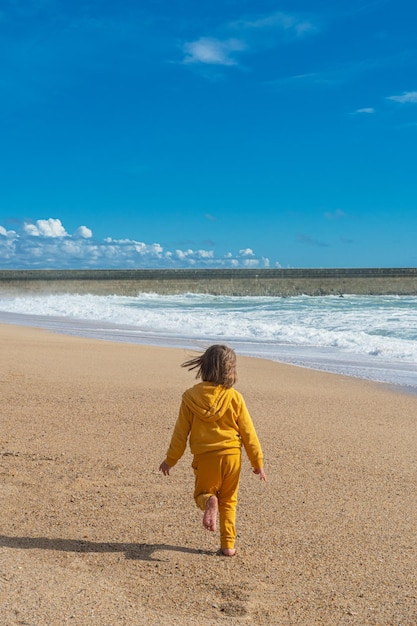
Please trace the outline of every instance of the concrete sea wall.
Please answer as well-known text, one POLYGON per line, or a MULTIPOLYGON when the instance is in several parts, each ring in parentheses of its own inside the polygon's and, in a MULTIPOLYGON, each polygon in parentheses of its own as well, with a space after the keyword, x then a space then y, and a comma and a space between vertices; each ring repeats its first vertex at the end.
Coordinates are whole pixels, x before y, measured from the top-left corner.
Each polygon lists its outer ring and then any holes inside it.
POLYGON ((305 294, 313 296, 320 295, 358 294, 377 295, 417 295, 417 268, 366 268, 362 269, 206 269, 150 270, 0 270, 0 295, 22 293, 73 293, 103 295, 111 294, 133 296, 141 292, 152 292, 160 294, 203 293, 217 295, 252 296, 291 296, 305 294))

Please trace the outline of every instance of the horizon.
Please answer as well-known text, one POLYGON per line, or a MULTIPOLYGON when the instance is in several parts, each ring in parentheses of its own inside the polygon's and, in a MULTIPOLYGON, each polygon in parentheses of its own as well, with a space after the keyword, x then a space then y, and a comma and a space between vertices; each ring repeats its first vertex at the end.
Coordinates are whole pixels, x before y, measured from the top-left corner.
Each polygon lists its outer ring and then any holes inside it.
POLYGON ((26 268, 22 269, 0 268, 0 279, 3 274, 8 273, 38 275, 49 273, 74 273, 78 274, 99 273, 107 273, 111 274, 122 273, 180 273, 243 273, 247 273, 250 275, 255 275, 260 272, 273 273, 299 273, 303 272, 336 273, 342 274, 346 272, 358 273, 363 272, 367 273, 375 272, 383 274, 417 272, 417 266, 411 266, 407 267, 331 267, 277 268, 267 268, 263 267, 259 268, 235 268, 237 267, 226 268, 222 267, 218 268, 197 267, 179 268, 166 267, 156 268, 52 268, 39 269, 41 268, 30 269, 26 268))

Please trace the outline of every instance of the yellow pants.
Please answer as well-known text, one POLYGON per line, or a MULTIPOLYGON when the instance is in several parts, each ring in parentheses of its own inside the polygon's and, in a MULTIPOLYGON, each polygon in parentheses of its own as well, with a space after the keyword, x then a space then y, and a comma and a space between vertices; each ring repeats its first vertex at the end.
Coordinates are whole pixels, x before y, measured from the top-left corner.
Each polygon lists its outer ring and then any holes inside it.
POLYGON ((241 453, 238 449, 235 453, 227 454, 220 454, 213 452, 198 455, 194 457, 192 465, 195 476, 195 485, 194 498, 197 505, 200 509, 205 510, 207 501, 212 495, 217 496, 219 508, 220 534, 222 549, 234 547, 236 532, 235 524, 237 500, 241 465, 241 453))

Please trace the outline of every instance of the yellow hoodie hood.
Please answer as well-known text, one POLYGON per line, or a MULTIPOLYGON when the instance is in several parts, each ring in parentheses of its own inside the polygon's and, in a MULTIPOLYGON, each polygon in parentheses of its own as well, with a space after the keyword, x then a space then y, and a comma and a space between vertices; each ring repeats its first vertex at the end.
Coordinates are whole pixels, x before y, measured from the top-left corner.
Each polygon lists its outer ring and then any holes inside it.
POLYGON ((222 418, 230 406, 231 396, 229 389, 222 386, 206 382, 202 382, 187 390, 183 395, 183 401, 196 417, 206 422, 215 422, 222 418))

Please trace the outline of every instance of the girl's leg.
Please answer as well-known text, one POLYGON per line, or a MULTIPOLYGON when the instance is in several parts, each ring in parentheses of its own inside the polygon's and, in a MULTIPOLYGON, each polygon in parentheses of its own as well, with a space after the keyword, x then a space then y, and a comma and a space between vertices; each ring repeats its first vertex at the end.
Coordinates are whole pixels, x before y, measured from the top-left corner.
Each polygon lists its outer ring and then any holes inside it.
POLYGON ((241 464, 241 454, 234 454, 224 455, 221 457, 222 463, 222 480, 220 488, 218 492, 218 500, 220 524, 221 544, 222 550, 228 553, 234 548, 236 533, 236 529, 235 525, 237 501, 241 464))
POLYGON ((216 530, 217 507, 219 509, 220 519, 221 549, 228 551, 233 549, 236 536, 235 522, 238 488, 240 476, 241 456, 240 451, 236 454, 219 455, 214 453, 195 456, 192 465, 195 475, 195 485, 194 496, 197 506, 204 511, 203 526, 209 530, 216 530))
POLYGON ((214 531, 216 530, 218 503, 217 495, 221 482, 221 460, 219 456, 215 454, 208 454, 195 457, 192 464, 195 476, 195 485, 194 496, 197 506, 204 511, 203 521, 203 525, 207 530, 214 531))
POLYGON ((206 504, 205 510, 203 518, 203 525, 205 529, 211 531, 215 531, 217 526, 218 499, 214 494, 207 499, 206 504))

